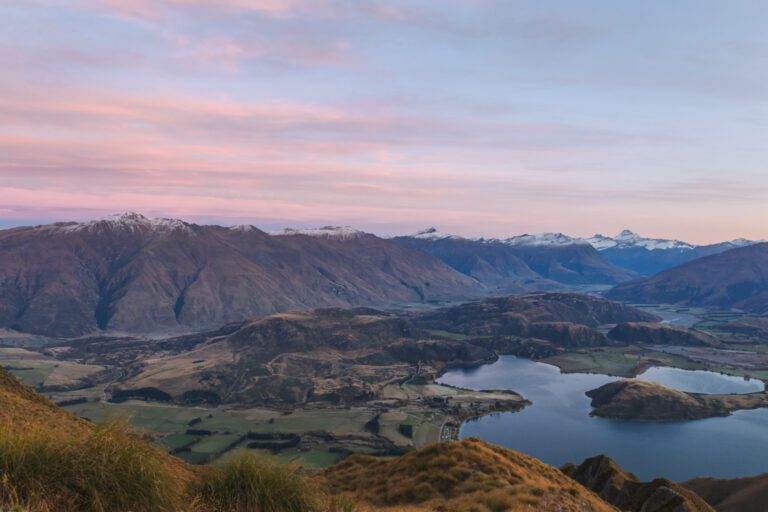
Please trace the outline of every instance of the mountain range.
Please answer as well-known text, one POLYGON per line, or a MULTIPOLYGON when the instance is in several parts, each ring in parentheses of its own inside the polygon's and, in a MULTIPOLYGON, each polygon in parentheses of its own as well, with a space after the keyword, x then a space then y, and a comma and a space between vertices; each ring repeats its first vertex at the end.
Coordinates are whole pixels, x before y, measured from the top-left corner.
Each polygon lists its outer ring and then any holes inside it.
POLYGON ((596 235, 586 240, 595 248, 609 261, 617 266, 631 270, 642 276, 650 276, 662 271, 694 260, 703 257, 727 251, 731 249, 748 246, 759 242, 742 238, 714 244, 702 245, 697 245, 677 240, 657 239, 645 238, 629 230, 625 230, 613 238, 600 235, 596 235))
POLYGON ((458 271, 476 279, 489 287, 512 291, 516 289, 551 289, 567 284, 571 285, 590 284, 614 284, 638 277, 635 273, 616 266, 605 259, 588 243, 559 234, 527 235, 505 239, 465 238, 440 232, 433 227, 412 235, 391 238, 396 243, 434 256, 458 271))
POLYGON ((322 306, 383 305, 462 299, 483 294, 483 285, 428 255, 363 232, 331 229, 270 235, 252 226, 225 227, 196 225, 173 219, 152 219, 129 213, 84 223, 64 223, 0 230, 0 326, 38 334, 61 336, 76 336, 99 330, 142 332, 200 329, 263 314, 322 306))
POLYGON ((652 297, 709 305, 749 305, 754 312, 761 295, 751 302, 745 297, 763 286, 758 275, 732 283, 726 298, 685 298, 668 290, 666 294, 636 292, 638 285, 622 285, 655 270, 705 255, 754 244, 741 240, 700 247, 680 241, 647 239, 626 231, 613 238, 598 235, 588 240, 557 233, 517 236, 504 239, 468 238, 443 233, 431 228, 409 236, 383 238, 351 228, 328 226, 316 229, 287 229, 271 234, 249 225, 229 227, 194 224, 175 219, 150 219, 132 212, 87 222, 68 222, 0 230, 0 327, 43 335, 72 337, 100 331, 143 333, 200 330, 275 312, 321 307, 388 306, 464 300, 500 293, 559 290, 582 285, 620 285, 612 297, 643 301, 652 297))
MULTIPOLYGON (((543 276, 551 272, 557 281, 576 283, 581 281, 593 283, 616 283, 640 276, 649 276, 698 258, 761 242, 742 238, 714 244, 698 245, 678 240, 648 238, 626 229, 614 237, 597 234, 589 238, 579 238, 560 233, 523 234, 504 239, 490 238, 466 238, 445 233, 434 228, 430 228, 406 237, 395 237, 395 241, 411 240, 411 245, 436 255, 452 266, 449 261, 453 256, 440 257, 445 253, 444 247, 451 244, 455 247, 460 241, 465 245, 476 243, 486 246, 501 245, 511 247, 517 256, 527 256, 532 268, 543 276), (553 260, 552 255, 560 253, 553 259, 566 268, 551 267, 553 260), (541 260, 541 253, 551 256, 541 260), (590 250, 591 246, 599 255, 590 250), (577 278, 572 272, 581 275, 577 278)), ((488 250, 475 246, 475 252, 484 253, 488 250)))

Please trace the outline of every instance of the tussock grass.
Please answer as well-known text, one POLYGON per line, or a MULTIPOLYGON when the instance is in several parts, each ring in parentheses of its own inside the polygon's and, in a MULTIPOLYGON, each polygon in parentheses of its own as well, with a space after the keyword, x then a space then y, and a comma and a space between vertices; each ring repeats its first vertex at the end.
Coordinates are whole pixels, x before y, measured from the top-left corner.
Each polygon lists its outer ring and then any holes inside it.
POLYGON ((491 512, 533 510, 558 510, 563 512, 606 511, 613 509, 588 490, 579 485, 556 469, 528 456, 474 439, 464 441, 436 444, 396 458, 385 459, 362 455, 353 455, 325 472, 329 491, 334 494, 348 493, 373 506, 417 505, 433 511, 469 512, 491 512))
POLYGON ((30 424, 21 427, 5 424, 0 427, 0 503, 17 507, 24 506, 39 510, 98 512, 129 512, 170 511, 181 504, 183 479, 174 468, 166 463, 154 447, 130 434, 123 424, 113 423, 94 428, 89 434, 77 437, 61 434, 54 430, 30 424))
POLYGON ((207 471, 193 493, 199 497, 201 506, 208 512, 320 512, 326 508, 320 490, 309 480, 298 474, 294 468, 271 463, 260 457, 239 451, 207 471))

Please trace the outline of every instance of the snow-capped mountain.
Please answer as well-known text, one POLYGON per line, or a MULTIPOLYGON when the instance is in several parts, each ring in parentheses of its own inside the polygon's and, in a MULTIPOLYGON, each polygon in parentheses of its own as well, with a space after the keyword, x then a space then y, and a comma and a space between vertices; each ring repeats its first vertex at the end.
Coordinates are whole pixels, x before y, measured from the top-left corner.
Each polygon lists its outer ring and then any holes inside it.
POLYGON ((434 227, 431 227, 426 229, 410 235, 413 238, 423 240, 429 240, 436 241, 434 240, 455 239, 461 239, 462 237, 455 235, 450 234, 440 231, 434 227))
POLYGON ((666 239, 656 239, 643 237, 630 230, 624 230, 614 237, 609 237, 599 234, 597 234, 586 240, 589 243, 599 251, 614 248, 626 248, 637 247, 644 248, 648 250, 669 250, 673 249, 682 250, 690 250, 697 246, 682 241, 666 239))
POLYGON ((500 241, 503 243, 513 246, 531 246, 535 247, 548 246, 556 246, 583 245, 587 243, 585 240, 569 236, 562 233, 540 233, 538 234, 525 234, 508 238, 500 241))
POLYGON ((339 240, 349 240, 358 238, 367 235, 367 233, 353 228, 349 226, 323 226, 325 227, 304 229, 286 228, 282 231, 271 234, 278 236, 290 236, 301 235, 324 238, 329 238, 339 240))
POLYGON ((409 248, 419 250, 436 257, 456 270, 477 280, 490 287, 511 291, 555 288, 562 285, 587 284, 611 284, 637 277, 631 272, 611 265, 586 241, 560 233, 526 234, 505 239, 489 238, 466 238, 442 232, 435 228, 430 228, 408 236, 393 237, 393 241, 409 248))
POLYGON ((148 218, 141 214, 134 212, 124 212, 110 215, 102 218, 84 222, 76 222, 56 223, 42 227, 49 229, 66 232, 89 231, 113 231, 117 230, 130 231, 152 230, 153 231, 171 231, 178 230, 192 233, 192 225, 179 219, 165 218, 148 218))
POLYGON ((613 238, 598 234, 586 240, 607 259, 618 266, 626 268, 645 276, 652 275, 664 270, 681 265, 690 261, 736 248, 752 245, 758 242, 742 238, 722 243, 706 245, 698 245, 678 240, 645 238, 629 230, 624 230, 613 238))

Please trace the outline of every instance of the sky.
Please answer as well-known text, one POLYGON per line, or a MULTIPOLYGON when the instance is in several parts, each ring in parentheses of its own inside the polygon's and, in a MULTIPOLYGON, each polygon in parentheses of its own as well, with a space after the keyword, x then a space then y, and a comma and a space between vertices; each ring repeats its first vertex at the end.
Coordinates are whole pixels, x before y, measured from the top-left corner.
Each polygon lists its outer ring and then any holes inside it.
POLYGON ((263 228, 350 225, 381 234, 407 233, 431 226, 461 235, 503 236, 548 231, 584 236, 630 228, 646 235, 678 238, 703 243, 741 237, 768 239, 768 16, 763 2, 694 0, 626 2, 603 0, 534 1, 446 0, 437 1, 227 0, 0 0, 0 226, 87 219, 123 211, 221 224, 251 223, 263 228))

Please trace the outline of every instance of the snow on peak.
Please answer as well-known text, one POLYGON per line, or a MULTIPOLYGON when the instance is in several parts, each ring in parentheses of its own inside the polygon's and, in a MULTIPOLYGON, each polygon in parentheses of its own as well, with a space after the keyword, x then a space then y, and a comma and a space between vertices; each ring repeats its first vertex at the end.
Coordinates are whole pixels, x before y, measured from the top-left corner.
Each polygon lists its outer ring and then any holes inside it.
POLYGON ((348 226, 325 226, 320 228, 299 229, 291 228, 285 228, 282 232, 271 233, 277 236, 290 236, 301 235, 341 240, 349 240, 358 238, 367 234, 366 233, 348 226))
POLYGON ((102 231, 100 232, 119 230, 136 231, 141 230, 164 231, 174 231, 178 230, 191 233, 192 232, 191 225, 179 219, 163 218, 148 218, 141 214, 134 212, 125 212, 109 215, 99 219, 78 223, 54 224, 57 229, 73 232, 82 231, 102 231))
POLYGON ((645 238, 630 230, 625 229, 613 238, 598 234, 587 240, 596 249, 600 251, 616 247, 621 249, 632 248, 644 248, 648 250, 668 250, 672 249, 683 250, 690 250, 697 246, 677 240, 645 238))
POLYGON ((725 242, 724 244, 733 248, 739 248, 766 242, 766 240, 753 240, 742 238, 739 238, 725 242))
POLYGON ((431 226, 430 228, 423 230, 411 235, 411 238, 434 241, 446 239, 459 239, 460 237, 442 232, 431 226))
POLYGON ((616 239, 599 234, 595 234, 594 236, 586 240, 590 244, 597 250, 600 251, 614 247, 616 247, 619 243, 616 239))
POLYGON ((542 233, 538 234, 526 234, 512 237, 501 241, 505 244, 515 246, 557 246, 582 245, 588 243, 582 239, 571 237, 562 233, 542 233))

